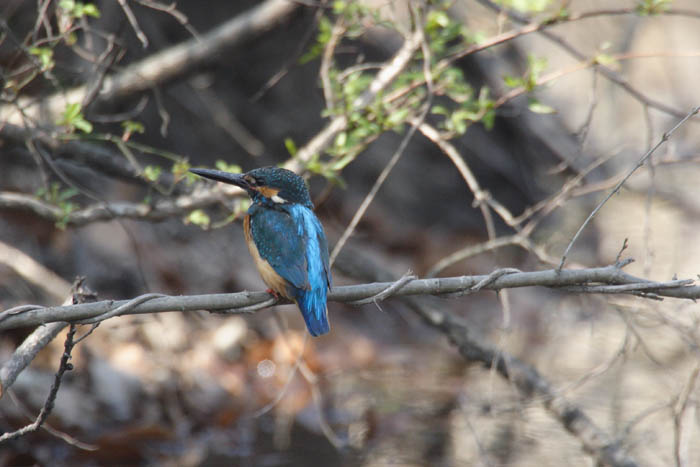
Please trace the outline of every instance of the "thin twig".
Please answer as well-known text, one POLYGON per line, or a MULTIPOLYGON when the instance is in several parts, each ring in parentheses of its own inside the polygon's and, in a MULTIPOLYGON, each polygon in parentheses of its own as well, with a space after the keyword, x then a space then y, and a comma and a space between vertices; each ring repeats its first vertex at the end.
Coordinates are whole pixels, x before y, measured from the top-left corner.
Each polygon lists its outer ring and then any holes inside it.
POLYGON ((74 344, 73 339, 76 329, 76 325, 71 325, 64 343, 64 351, 61 358, 59 368, 55 375, 53 383, 45 403, 36 419, 33 423, 13 432, 9 432, 5 433, 0 436, 0 443, 17 438, 31 432, 38 430, 46 420, 53 409, 56 397, 62 381, 63 376, 66 371, 72 370, 73 366, 69 362, 74 344))
MULTIPOLYGON (((515 11, 501 6, 490 0, 476 0, 481 4, 497 12, 506 16, 517 23, 524 24, 523 28, 531 32, 538 32, 543 36, 555 43, 572 56, 579 60, 586 60, 586 55, 577 49, 566 40, 548 30, 548 26, 565 23, 598 16, 636 14, 635 9, 605 10, 600 10, 569 15, 565 18, 546 21, 539 23, 534 23, 526 16, 515 11)), ((608 79, 619 86, 637 100, 651 107, 679 118, 683 116, 683 113, 663 103, 645 95, 612 69, 599 63, 595 63, 595 69, 608 79)), ((668 11, 662 13, 669 15, 668 11)))
MULTIPOLYGON (((423 135, 439 147, 443 152, 451 160, 462 176, 474 197, 474 205, 479 207, 484 218, 485 223, 488 236, 490 243, 496 241, 495 234, 495 225, 489 209, 488 200, 491 196, 480 187, 477 179, 457 150, 453 145, 440 135, 439 131, 429 124, 421 121, 418 127, 423 135)), ((505 220, 513 217, 509 212, 505 208, 496 210, 505 220)), ((411 123, 417 124, 415 120, 411 123)))
POLYGON ((392 296, 403 287, 410 282, 417 279, 417 276, 411 274, 410 269, 398 280, 374 296, 360 300, 347 302, 348 305, 354 306, 358 306, 385 300, 386 299, 392 296))
MULTIPOLYGON (((4 242, 0 241, 0 262, 12 269, 16 273, 25 280, 44 290, 58 301, 62 301, 70 292, 71 285, 66 281, 55 273, 44 266, 22 251, 9 245, 4 242)), ((0 313, 0 321, 2 318, 2 313, 0 313)))
POLYGON ((327 111, 333 111, 336 106, 336 100, 333 91, 333 87, 330 76, 330 71, 333 64, 333 59, 336 48, 347 29, 344 18, 341 14, 336 21, 331 31, 331 35, 326 44, 323 52, 319 72, 327 111))
POLYGON ((0 369, 0 398, 4 395, 8 388, 10 388, 20 374, 34 359, 39 351, 45 347, 50 342, 67 326, 66 322, 57 321, 35 329, 22 343, 0 369))
POLYGON ((190 23, 186 15, 179 11, 175 2, 174 2, 169 5, 162 4, 156 1, 150 0, 136 0, 136 2, 146 7, 169 14, 175 18, 196 40, 201 40, 199 35, 195 28, 190 23))
MULTIPOLYGON (((386 88, 408 65, 421 45, 423 38, 423 33, 420 28, 406 39, 401 47, 389 61, 382 67, 368 87, 352 104, 352 110, 360 110, 365 108, 376 98, 377 94, 386 88)), ((346 128, 348 124, 348 117, 343 114, 333 118, 329 123, 306 144, 298 150, 294 158, 285 164, 285 168, 297 172, 315 155, 321 153, 333 140, 338 133, 346 128)))
POLYGON ((688 408, 690 404, 691 397, 697 384, 700 373, 700 363, 696 363, 681 394, 679 394, 676 406, 674 408, 674 455, 677 467, 689 467, 688 456, 689 439, 684 426, 686 421, 688 408))
POLYGON ((637 465, 617 441, 602 430, 595 423, 582 409, 558 394, 554 387, 533 367, 501 350, 496 350, 476 341, 472 336, 468 326, 458 318, 450 314, 434 309, 429 310, 412 300, 409 305, 425 322, 441 331, 459 350, 460 354, 469 362, 479 363, 488 368, 494 368, 497 373, 510 382, 523 397, 540 399, 547 410, 562 426, 579 440, 586 451, 602 465, 632 467, 637 465))
MULTIPOLYGON (((41 427, 46 432, 70 445, 82 450, 89 451, 95 451, 101 448, 97 445, 91 444, 79 440, 71 436, 66 433, 56 429, 45 422, 41 427)), ((28 408, 27 408, 16 394, 14 390, 10 389, 8 393, 12 401, 26 417, 30 420, 34 418, 28 408)))
POLYGON ((150 205, 142 203, 118 202, 105 203, 99 202, 85 208, 66 213, 63 209, 26 194, 10 192, 0 192, 0 208, 10 208, 31 211, 43 218, 62 223, 67 226, 79 226, 94 222, 115 220, 117 218, 128 218, 152 221, 158 221, 179 215, 183 215, 194 209, 205 207, 222 201, 225 197, 224 193, 216 188, 209 190, 201 190, 172 199, 162 199, 150 205))
MULTIPOLYGON (((466 322, 461 319, 458 314, 448 313, 434 307, 427 307, 424 301, 405 296, 401 299, 412 311, 429 325, 444 334, 468 363, 477 363, 488 369, 494 367, 495 373, 511 384, 520 396, 542 405, 554 420, 574 436, 590 456, 601 464, 619 467, 630 467, 638 465, 626 452, 622 443, 597 426, 595 422, 579 407, 562 396, 550 382, 537 369, 502 350, 493 348, 477 340, 466 322)), ((379 265, 372 264, 371 266, 360 266, 360 271, 353 274, 365 280, 385 280, 391 275, 379 265)), ((523 273, 515 273, 502 276, 486 288, 490 288, 499 283, 509 281, 523 273)), ((413 281, 402 290, 413 286, 419 281, 413 281)), ((565 270, 560 274, 567 274, 572 271, 565 270)), ((488 276, 482 276, 474 285, 488 276)), ((552 274, 557 275, 557 270, 551 270, 552 274)))
MULTIPOLYGON (((106 77, 99 95, 101 102, 108 102, 134 93, 148 90, 161 83, 168 81, 189 71, 232 45, 268 30, 293 12, 299 5, 286 0, 267 0, 201 35, 201 38, 194 38, 161 51, 127 67, 121 72, 106 77)), ((87 86, 83 85, 66 91, 61 91, 37 103, 26 100, 19 99, 17 105, 24 110, 26 116, 39 117, 52 121, 65 109, 67 103, 81 102, 87 90, 87 86)), ((17 113, 17 106, 1 106, 0 111, 0 120, 22 125, 21 119, 17 113)), ((39 62, 30 54, 26 54, 33 60, 39 62)))
POLYGON ((654 152, 669 139, 676 130, 692 117, 700 111, 700 105, 694 108, 669 130, 663 134, 660 140, 653 147, 649 149, 630 171, 625 175, 611 191, 596 207, 589 215, 580 227, 567 246, 562 256, 558 269, 561 270, 573 245, 588 224, 608 200, 619 191, 624 184, 635 171, 644 165, 654 152))
MULTIPOLYGON (((124 314, 126 314, 131 310, 140 305, 148 301, 158 298, 164 297, 167 295, 156 293, 147 293, 132 299, 116 308, 97 316, 75 322, 82 324, 91 324, 98 323, 107 319, 124 314)), ((88 334, 92 332, 92 330, 88 332, 88 334)))
MULTIPOLYGON (((431 107, 433 98, 432 83, 430 76, 430 56, 428 47, 422 47, 424 55, 424 73, 428 87, 428 92, 427 97, 419 116, 411 123, 411 127, 403 138, 398 147, 376 180, 370 191, 366 196, 350 222, 333 249, 330 256, 330 264, 332 265, 348 239, 355 229, 360 220, 363 216, 391 171, 403 154, 409 142, 415 133, 419 126, 425 119, 431 107)), ((419 26, 413 36, 418 42, 420 46, 424 45, 425 38, 419 26)), ((383 83, 384 79, 380 80, 380 76, 385 75, 385 69, 382 69, 379 73, 376 80, 370 86, 371 90, 375 82, 383 83)), ((380 91, 377 90, 373 92, 375 94, 380 91)), ((359 106, 356 101, 355 105, 359 106)), ((386 85, 382 83, 382 87, 386 85)))
MULTIPOLYGON (((350 222, 337 242, 330 255, 330 265, 332 266, 335 260, 345 244, 354 231, 357 225, 374 199, 376 195, 391 171, 404 153, 408 143, 416 131, 417 126, 413 124, 404 137, 389 161, 375 181, 369 192, 366 196, 350 222)), ((426 104, 419 118, 422 121, 428 113, 430 106, 426 104)))

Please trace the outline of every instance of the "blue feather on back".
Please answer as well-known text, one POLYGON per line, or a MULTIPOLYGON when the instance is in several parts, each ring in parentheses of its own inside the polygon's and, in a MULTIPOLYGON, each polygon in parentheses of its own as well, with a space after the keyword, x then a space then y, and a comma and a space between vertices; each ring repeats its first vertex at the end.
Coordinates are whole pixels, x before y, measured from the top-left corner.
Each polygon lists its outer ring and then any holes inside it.
POLYGON ((314 337, 329 332, 330 328, 327 316, 327 292, 332 284, 328 255, 327 241, 322 226, 311 209, 299 204, 281 206, 276 210, 253 205, 250 209, 252 237, 260 254, 288 284, 288 289, 285 294, 296 301, 301 311, 308 329, 314 337))
POLYGON ((299 236, 305 239, 305 254, 307 262, 307 277, 309 289, 297 289, 293 291, 294 295, 301 310, 310 333, 315 336, 327 333, 330 329, 327 317, 327 290, 333 285, 328 264, 328 251, 326 238, 320 223, 311 210, 301 205, 292 205, 289 210, 297 226, 299 236))
POLYGON ((253 202, 244 221, 244 228, 247 244, 263 280, 273 292, 297 302, 310 334, 316 336, 327 333, 330 328, 327 315, 327 293, 332 283, 327 242, 322 226, 313 212, 313 205, 305 181, 291 170, 275 167, 261 167, 243 174, 239 174, 207 169, 189 169, 195 174, 218 181, 239 186, 247 192, 253 202))

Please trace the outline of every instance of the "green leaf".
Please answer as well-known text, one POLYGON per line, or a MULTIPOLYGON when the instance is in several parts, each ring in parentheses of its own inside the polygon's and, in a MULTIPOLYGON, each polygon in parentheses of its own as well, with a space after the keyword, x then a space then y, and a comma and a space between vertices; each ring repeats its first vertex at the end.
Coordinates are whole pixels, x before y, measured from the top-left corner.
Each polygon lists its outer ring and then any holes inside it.
POLYGON ((148 181, 152 182, 156 182, 159 178, 162 173, 162 168, 159 166, 153 166, 149 165, 144 168, 143 175, 148 181))
POLYGON ((598 53, 594 58, 594 62, 599 64, 608 66, 612 65, 616 65, 618 62, 614 57, 608 54, 604 53, 598 53))
POLYGON ((494 101, 490 97, 490 89, 486 86, 482 86, 479 92, 478 99, 479 109, 482 110, 488 108, 493 108, 494 101))
POLYGON ((72 12, 75 8, 76 3, 75 0, 61 0, 59 3, 59 7, 64 10, 68 12, 72 12))
POLYGON ((528 68, 524 82, 524 86, 528 91, 532 91, 536 86, 539 78, 541 74, 547 67, 547 58, 539 58, 531 54, 528 57, 528 68))
POLYGON ((341 148, 346 146, 348 139, 348 133, 344 131, 337 134, 335 141, 335 146, 337 147, 341 147, 341 148))
POLYGON ((449 109, 448 109, 444 106, 440 105, 436 105, 431 108, 431 113, 439 115, 449 115, 449 109))
POLYGON ((71 103, 67 104, 63 114, 62 121, 61 119, 60 124, 71 124, 74 119, 81 113, 80 110, 81 108, 79 103, 71 103))
POLYGON ((353 152, 348 154, 347 154, 338 160, 329 165, 329 169, 335 172, 341 171, 343 169, 351 162, 355 159, 356 154, 353 152))
POLYGON ((98 18, 100 17, 100 13, 98 8, 94 4, 90 3, 87 4, 73 0, 61 0, 59 3, 59 7, 70 16, 74 18, 81 18, 85 16, 90 16, 98 18))
POLYGON ((185 159, 178 161, 173 164, 170 172, 174 175, 176 182, 181 180, 190 174, 189 170, 191 166, 189 162, 185 159))
POLYGON ((501 5, 517 10, 523 13, 536 13, 544 11, 548 7, 552 0, 502 0, 495 3, 503 4, 501 5))
POLYGON ((670 6, 672 0, 640 0, 637 5, 637 13, 643 16, 650 16, 660 14, 667 10, 670 6))
POLYGON ((28 50, 31 54, 37 56, 41 64, 41 70, 44 71, 53 68, 54 64, 53 55, 53 49, 46 47, 32 47, 28 50))
POLYGON ((495 122, 496 113, 494 109, 489 109, 483 117, 482 120, 484 126, 487 130, 491 130, 494 126, 495 122))
POLYGON ((77 129, 87 134, 91 133, 93 129, 93 125, 91 123, 80 116, 80 117, 75 119, 73 123, 73 126, 77 129))
POLYGON ((410 110, 411 109, 403 107, 405 108, 400 108, 389 115, 386 121, 386 123, 389 127, 393 127, 399 125, 405 121, 409 114, 410 110))
POLYGON ((446 28, 450 23, 449 15, 443 10, 433 10, 428 13, 426 20, 426 25, 425 27, 426 31, 430 33, 442 28, 446 28))
POLYGON ((510 88, 517 88, 523 86, 524 86, 524 80, 523 78, 515 77, 509 75, 505 75, 503 79, 506 86, 510 88))
POLYGON ((293 157, 295 156, 298 150, 297 146, 292 138, 288 137, 289 138, 285 138, 284 143, 287 150, 289 154, 293 157))
POLYGON ((300 57, 299 62, 300 64, 304 64, 320 56, 323 51, 326 44, 330 38, 332 33, 332 25, 330 20, 325 16, 320 16, 318 27, 319 30, 316 41, 307 52, 300 57))
POLYGON ((100 18, 100 13, 97 7, 93 4, 86 4, 82 9, 82 13, 87 16, 91 16, 96 18, 100 18))
POLYGON ((345 10, 347 7, 347 3, 341 0, 337 0, 333 2, 333 13, 337 15, 343 14, 345 10))
POLYGON ((543 114, 552 114, 557 112, 553 107, 543 104, 536 99, 531 97, 529 100, 528 106, 529 110, 534 113, 543 114))
POLYGON ((58 125, 62 125, 67 127, 68 131, 72 132, 76 129, 88 134, 92 132, 93 128, 92 124, 83 117, 80 104, 76 103, 71 103, 66 105, 66 107, 62 116, 57 122, 58 125))
POLYGON ((79 190, 73 187, 70 187, 66 189, 59 192, 56 198, 56 201, 61 202, 66 201, 71 198, 79 194, 79 190))
POLYGON ((130 120, 126 120, 121 123, 122 128, 123 127, 125 132, 130 133, 138 133, 142 134, 145 132, 145 128, 143 124, 137 121, 130 120))
POLYGON ((186 224, 193 224, 205 228, 209 227, 210 223, 210 218, 202 209, 197 209, 190 212, 186 218, 185 221, 186 224))

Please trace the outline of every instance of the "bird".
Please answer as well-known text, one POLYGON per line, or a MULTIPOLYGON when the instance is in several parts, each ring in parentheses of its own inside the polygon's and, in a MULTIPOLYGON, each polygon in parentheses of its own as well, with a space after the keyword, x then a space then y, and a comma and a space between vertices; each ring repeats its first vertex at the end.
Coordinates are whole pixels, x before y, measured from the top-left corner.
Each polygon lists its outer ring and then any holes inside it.
POLYGON ((305 321, 306 326, 311 336, 319 336, 328 333, 330 329, 327 312, 327 294, 332 286, 327 240, 323 227, 313 211, 314 207, 304 179, 290 170, 276 167, 262 167, 240 174, 210 169, 190 168, 190 172, 206 178, 238 186, 246 191, 252 201, 243 222, 246 242, 262 279, 269 288, 269 292, 277 297, 281 296, 296 303, 305 321))

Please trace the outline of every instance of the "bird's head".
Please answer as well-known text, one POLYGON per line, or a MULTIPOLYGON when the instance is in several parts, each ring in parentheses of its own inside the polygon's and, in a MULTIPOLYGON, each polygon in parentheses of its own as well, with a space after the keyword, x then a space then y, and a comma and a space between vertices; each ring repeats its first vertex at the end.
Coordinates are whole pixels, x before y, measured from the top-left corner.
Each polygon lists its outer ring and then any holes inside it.
POLYGON ((300 204, 313 209, 313 207, 306 184, 302 178, 290 170, 274 167, 261 167, 242 174, 236 174, 217 170, 205 169, 189 169, 193 173, 214 180, 238 186, 247 191, 253 202, 269 205, 300 204))

